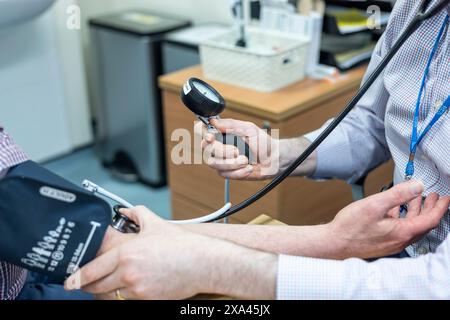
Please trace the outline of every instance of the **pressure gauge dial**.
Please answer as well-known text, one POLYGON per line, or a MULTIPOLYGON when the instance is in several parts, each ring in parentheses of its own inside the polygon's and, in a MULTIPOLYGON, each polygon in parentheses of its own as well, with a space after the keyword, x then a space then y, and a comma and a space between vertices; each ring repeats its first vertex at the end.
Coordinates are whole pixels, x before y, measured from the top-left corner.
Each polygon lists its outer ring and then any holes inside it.
POLYGON ((240 137, 233 134, 228 134, 222 133, 217 130, 209 123, 209 118, 216 117, 225 110, 225 100, 214 88, 202 80, 195 78, 190 78, 183 87, 181 94, 181 98, 184 104, 208 126, 208 130, 215 133, 216 140, 224 144, 233 145, 238 148, 240 154, 245 156, 249 159, 250 163, 255 163, 255 158, 251 152, 247 143, 240 137))
POLYGON ((217 116, 224 111, 225 107, 225 101, 223 97, 211 86, 205 82, 199 79, 195 78, 190 78, 185 84, 181 93, 181 98, 184 104, 195 114, 200 117, 209 118, 217 116))

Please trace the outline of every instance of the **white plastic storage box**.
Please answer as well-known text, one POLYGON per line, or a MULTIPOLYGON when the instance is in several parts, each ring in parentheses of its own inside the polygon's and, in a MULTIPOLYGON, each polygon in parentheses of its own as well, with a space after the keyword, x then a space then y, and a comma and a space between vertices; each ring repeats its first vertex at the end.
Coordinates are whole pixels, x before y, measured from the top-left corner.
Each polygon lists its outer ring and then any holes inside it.
POLYGON ((272 92, 301 80, 305 77, 306 62, 308 56, 309 40, 277 32, 248 29, 247 48, 236 47, 236 34, 232 31, 224 33, 201 44, 200 50, 204 76, 207 78, 263 92, 272 92))

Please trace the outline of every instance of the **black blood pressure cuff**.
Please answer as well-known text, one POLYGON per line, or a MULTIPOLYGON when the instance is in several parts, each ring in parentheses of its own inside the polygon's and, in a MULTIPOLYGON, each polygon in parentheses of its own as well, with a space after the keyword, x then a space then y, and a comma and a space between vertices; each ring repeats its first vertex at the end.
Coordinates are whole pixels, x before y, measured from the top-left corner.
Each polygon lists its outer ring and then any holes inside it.
POLYGON ((62 282, 79 267, 94 259, 101 245, 107 228, 111 221, 111 208, 106 202, 81 188, 48 171, 32 161, 28 161, 11 169, 5 177, 0 182, 0 260, 24 267, 26 269, 48 275, 51 282, 58 283, 62 282))

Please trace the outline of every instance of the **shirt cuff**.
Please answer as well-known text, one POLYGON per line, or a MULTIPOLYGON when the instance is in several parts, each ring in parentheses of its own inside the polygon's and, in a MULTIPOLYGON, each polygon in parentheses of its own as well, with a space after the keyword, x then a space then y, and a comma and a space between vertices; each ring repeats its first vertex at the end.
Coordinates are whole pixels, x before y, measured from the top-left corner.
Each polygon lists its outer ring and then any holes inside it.
POLYGON ((345 264, 338 261, 299 257, 280 255, 278 262, 277 287, 277 300, 329 300, 344 299, 344 294, 343 290, 345 279, 345 264))
MULTIPOLYGON (((351 151, 345 134, 339 130, 335 130, 332 134, 329 135, 317 149, 317 162, 316 169, 313 175, 308 178, 319 180, 337 178, 346 180, 352 170, 352 160, 351 151)), ((312 142, 318 138, 318 137, 333 120, 329 120, 323 127, 304 136, 307 139, 312 142)))
POLYGON ((19 146, 15 144, 10 136, 4 131, 0 131, 0 171, 13 167, 21 163, 28 161, 28 157, 19 146))

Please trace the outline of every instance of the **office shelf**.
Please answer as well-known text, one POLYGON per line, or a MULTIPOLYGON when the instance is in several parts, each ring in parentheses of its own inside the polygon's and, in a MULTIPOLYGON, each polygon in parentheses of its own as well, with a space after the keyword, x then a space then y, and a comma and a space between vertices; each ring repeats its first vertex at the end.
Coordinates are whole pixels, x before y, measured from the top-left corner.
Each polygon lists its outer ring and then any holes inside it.
MULTIPOLYGON (((327 10, 324 16, 323 31, 324 33, 345 36, 354 34, 362 32, 369 32, 371 33, 375 31, 366 26, 360 27, 351 28, 344 29, 339 27, 336 17, 330 14, 330 7, 327 7, 327 10)), ((387 24, 389 17, 389 12, 381 12, 382 17, 381 28, 384 28, 387 24)), ((333 10, 340 8, 339 6, 332 6, 333 10)), ((351 9, 357 9, 356 7, 351 9)))
POLYGON ((379 1, 354 0, 353 0, 326 0, 327 5, 335 5, 343 7, 354 8, 365 10, 370 6, 372 5, 376 5, 380 7, 381 11, 391 11, 393 7, 392 1, 387 0, 383 1, 379 0, 379 1))
MULTIPOLYGON (((363 45, 358 45, 356 41, 354 46, 349 46, 347 50, 336 50, 332 47, 322 46, 321 55, 320 59, 321 63, 337 67, 341 70, 346 70, 357 66, 365 62, 370 59, 371 48, 387 25, 389 18, 389 13, 392 9, 392 3, 389 1, 355 1, 327 0, 327 10, 324 19, 323 31, 325 35, 337 39, 342 39, 342 43, 363 37, 372 37, 372 45, 368 42, 363 45), (337 18, 332 12, 334 11, 353 9, 361 10, 364 14, 371 5, 379 6, 382 14, 381 29, 371 29, 363 23, 359 26, 356 23, 353 27, 351 23, 346 26, 339 26, 337 18)), ((346 18, 346 20, 352 21, 352 18, 346 18)))

